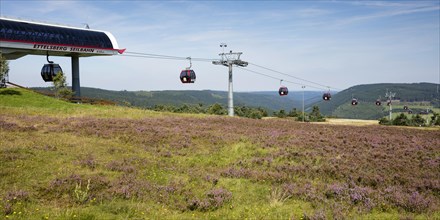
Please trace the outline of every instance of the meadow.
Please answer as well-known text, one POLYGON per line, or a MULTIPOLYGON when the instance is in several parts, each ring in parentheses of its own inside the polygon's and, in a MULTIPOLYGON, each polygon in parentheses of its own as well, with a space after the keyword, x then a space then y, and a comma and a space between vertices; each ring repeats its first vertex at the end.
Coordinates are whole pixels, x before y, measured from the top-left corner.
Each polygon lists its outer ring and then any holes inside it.
POLYGON ((410 129, 402 127, 381 126, 370 123, 352 125, 348 123, 303 123, 285 119, 272 119, 262 120, 216 116, 163 113, 117 106, 97 106, 67 103, 20 89, 0 89, 0 217, 7 219, 440 219, 440 129, 410 129))

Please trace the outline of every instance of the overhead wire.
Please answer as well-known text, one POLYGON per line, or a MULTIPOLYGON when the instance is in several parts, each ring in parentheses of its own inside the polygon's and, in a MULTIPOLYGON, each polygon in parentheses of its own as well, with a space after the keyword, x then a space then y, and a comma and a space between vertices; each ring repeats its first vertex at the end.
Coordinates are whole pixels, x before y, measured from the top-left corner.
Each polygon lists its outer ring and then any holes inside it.
POLYGON ((248 69, 240 67, 237 68, 253 73, 264 76, 274 79, 279 81, 282 80, 282 82, 287 82, 287 83, 299 85, 304 86, 321 90, 322 88, 306 84, 302 83, 293 82, 288 80, 283 79, 268 75, 263 73, 248 69))
POLYGON ((189 58, 191 58, 191 60, 199 61, 203 61, 210 62, 218 59, 199 58, 195 57, 187 57, 173 56, 167 55, 153 54, 149 53, 133 52, 128 51, 124 53, 127 54, 134 54, 132 55, 124 55, 124 54, 121 56, 130 56, 141 57, 150 58, 165 59, 182 60, 186 60, 189 58))
POLYGON ((338 90, 342 90, 337 88, 336 88, 326 85, 325 85, 315 82, 298 77, 285 73, 279 71, 266 67, 256 64, 249 62, 248 63, 250 64, 257 67, 270 71, 286 76, 300 80, 306 82, 310 83, 326 88, 330 89, 332 88, 338 90))
MULTIPOLYGON (((296 82, 291 81, 275 77, 271 75, 246 68, 244 68, 237 66, 239 68, 246 71, 263 76, 273 79, 277 80, 281 80, 288 83, 304 86, 321 90, 324 88, 330 89, 332 88, 338 90, 342 90, 315 82, 297 77, 290 74, 285 73, 266 67, 259 65, 254 63, 248 62, 250 64, 257 67, 276 73, 309 83, 314 84, 315 86, 308 84, 296 82)), ((147 53, 126 51, 125 53, 119 56, 133 57, 144 58, 158 59, 171 60, 185 60, 190 59, 193 61, 210 62, 218 60, 218 59, 201 58, 195 57, 188 57, 174 56, 158 54, 147 53)))

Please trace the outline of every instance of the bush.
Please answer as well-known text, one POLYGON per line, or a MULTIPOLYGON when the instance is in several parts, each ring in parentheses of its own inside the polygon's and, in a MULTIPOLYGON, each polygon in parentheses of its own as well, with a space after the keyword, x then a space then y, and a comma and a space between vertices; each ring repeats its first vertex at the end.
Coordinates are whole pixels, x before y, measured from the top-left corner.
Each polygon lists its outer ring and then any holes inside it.
POLYGON ((207 113, 209 114, 222 115, 226 115, 227 113, 226 109, 223 108, 223 106, 217 103, 212 105, 207 109, 207 113))
POLYGON ((431 125, 433 126, 440 125, 440 114, 439 114, 435 112, 434 111, 433 116, 431 116, 430 126, 431 125))
POLYGON ((267 111, 261 108, 255 108, 244 106, 240 106, 242 107, 236 106, 238 107, 234 107, 235 114, 238 116, 243 117, 251 118, 256 119, 260 119, 263 117, 267 116, 267 111))
POLYGON ((392 122, 393 125, 403 126, 407 126, 409 125, 409 121, 407 117, 404 113, 401 113, 400 115, 395 118, 392 122))
POLYGON ((418 114, 417 115, 412 117, 410 121, 410 125, 415 126, 425 126, 426 120, 418 114))
POLYGON ((379 124, 384 125, 390 125, 390 120, 386 117, 384 117, 379 120, 379 124))
POLYGON ((230 201, 232 197, 232 193, 227 190, 222 188, 217 188, 219 189, 213 189, 207 192, 206 194, 206 198, 201 200, 202 199, 195 198, 191 200, 190 201, 187 207, 190 211, 191 210, 210 211, 215 210, 223 206, 225 203, 230 201))
POLYGON ((320 111, 318 106, 313 106, 312 112, 309 115, 309 120, 313 122, 321 122, 325 121, 324 117, 320 114, 320 111))
POLYGON ((299 113, 298 113, 296 108, 294 108, 289 112, 288 117, 298 117, 299 115, 299 113))
POLYGON ((72 97, 74 93, 72 90, 67 87, 66 78, 62 72, 60 72, 54 77, 53 82, 53 88, 55 95, 56 98, 61 98, 68 99, 72 97))
POLYGON ((284 109, 280 109, 282 110, 279 110, 279 112, 273 112, 273 115, 279 118, 286 118, 287 116, 287 114, 286 114, 284 109))

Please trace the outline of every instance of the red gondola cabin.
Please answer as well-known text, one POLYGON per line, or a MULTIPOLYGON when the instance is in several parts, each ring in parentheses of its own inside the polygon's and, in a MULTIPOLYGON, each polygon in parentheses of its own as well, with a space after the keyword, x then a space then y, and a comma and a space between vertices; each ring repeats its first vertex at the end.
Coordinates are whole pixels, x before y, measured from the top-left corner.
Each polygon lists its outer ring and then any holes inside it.
POLYGON ((194 71, 192 70, 182 70, 181 74, 180 75, 180 79, 182 83, 194 83, 196 79, 196 76, 194 71))
POLYGON ((326 101, 330 101, 331 97, 331 95, 328 91, 327 93, 324 93, 323 96, 323 100, 326 101))
POLYGON ((281 86, 279 89, 279 94, 280 96, 284 96, 288 94, 288 88, 284 86, 281 86))
POLYGON ((352 106, 357 105, 358 105, 358 103, 357 99, 352 99, 351 105, 354 105, 352 106))

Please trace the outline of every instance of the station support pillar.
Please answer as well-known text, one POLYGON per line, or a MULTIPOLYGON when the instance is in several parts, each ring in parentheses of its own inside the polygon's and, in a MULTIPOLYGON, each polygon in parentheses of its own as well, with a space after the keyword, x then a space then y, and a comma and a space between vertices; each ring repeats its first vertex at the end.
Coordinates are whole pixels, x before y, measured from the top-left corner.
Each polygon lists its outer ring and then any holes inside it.
POLYGON ((73 56, 71 57, 72 71, 72 90, 74 93, 74 97, 81 97, 80 89, 80 85, 79 62, 79 57, 77 56, 73 56))

